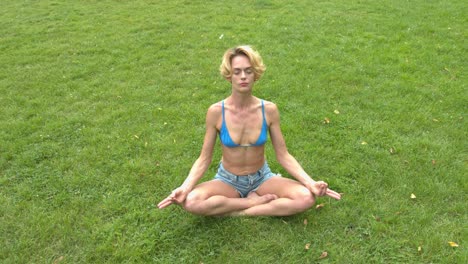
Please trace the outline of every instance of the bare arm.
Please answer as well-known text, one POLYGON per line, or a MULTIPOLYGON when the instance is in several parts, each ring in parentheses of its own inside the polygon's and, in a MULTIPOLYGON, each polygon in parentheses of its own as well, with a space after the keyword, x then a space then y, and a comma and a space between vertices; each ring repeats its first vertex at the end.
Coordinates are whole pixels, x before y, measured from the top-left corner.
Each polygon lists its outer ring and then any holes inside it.
POLYGON ((207 111, 206 120, 206 129, 203 146, 200 155, 197 160, 193 164, 189 174, 182 185, 174 190, 172 192, 168 197, 161 201, 158 205, 160 209, 164 208, 174 203, 180 204, 184 202, 189 192, 194 188, 197 183, 202 177, 208 168, 211 163, 214 146, 216 142, 217 131, 216 127, 217 121, 219 118, 219 111, 217 111, 216 106, 212 105, 207 111))
POLYGON ((269 104, 267 111, 267 115, 269 119, 270 126, 270 134, 272 142, 276 155, 276 157, 281 166, 291 175, 309 189, 313 194, 320 196, 327 195, 336 199, 340 199, 341 195, 332 190, 328 189, 328 185, 322 181, 315 181, 307 174, 295 158, 288 152, 285 141, 280 128, 280 116, 278 108, 275 104, 269 104))
POLYGON ((212 157, 214 146, 216 142, 217 131, 216 126, 217 122, 219 118, 219 114, 214 105, 208 109, 206 117, 206 130, 205 134, 204 141, 200 155, 193 165, 188 176, 182 185, 182 187, 192 190, 197 183, 204 174, 208 168, 212 161, 212 157))

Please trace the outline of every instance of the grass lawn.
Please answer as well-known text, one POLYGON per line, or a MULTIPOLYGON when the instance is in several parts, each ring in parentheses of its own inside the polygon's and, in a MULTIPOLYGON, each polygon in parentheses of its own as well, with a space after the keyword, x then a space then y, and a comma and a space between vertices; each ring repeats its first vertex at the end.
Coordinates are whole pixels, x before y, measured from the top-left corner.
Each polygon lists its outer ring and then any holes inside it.
MULTIPOLYGON (((3 0, 0 12, 0 263, 7 263, 433 263, 467 263, 468 228, 467 205, 467 116, 468 96, 466 86, 468 7, 466 1, 390 0, 281 1, 276 0, 222 1, 111 1, 3 0), (205 112, 211 104, 229 95, 231 86, 217 73, 222 54, 228 48, 239 44, 252 44, 262 55, 268 70, 254 89, 257 96, 274 102, 280 107, 283 131, 289 150, 315 179, 327 181, 333 189, 344 194, 341 202, 321 197, 318 202, 323 206, 292 217, 215 218, 192 216, 176 206, 157 211, 155 205, 183 181, 199 153, 203 138, 205 112)), ((267 142, 267 156, 272 170, 287 176, 275 159, 271 144, 267 142)), ((213 178, 221 151, 216 147, 215 160, 203 180, 213 178)))

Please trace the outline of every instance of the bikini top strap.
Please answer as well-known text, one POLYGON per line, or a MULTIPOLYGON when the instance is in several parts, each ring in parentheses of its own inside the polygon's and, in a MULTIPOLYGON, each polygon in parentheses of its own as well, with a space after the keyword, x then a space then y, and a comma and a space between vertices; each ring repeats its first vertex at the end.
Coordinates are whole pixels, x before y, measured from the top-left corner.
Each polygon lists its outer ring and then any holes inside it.
POLYGON ((264 120, 265 118, 265 113, 264 102, 265 101, 261 100, 262 108, 262 113, 264 120))
POLYGON ((224 99, 222 102, 222 112, 223 124, 225 119, 224 102, 224 99))

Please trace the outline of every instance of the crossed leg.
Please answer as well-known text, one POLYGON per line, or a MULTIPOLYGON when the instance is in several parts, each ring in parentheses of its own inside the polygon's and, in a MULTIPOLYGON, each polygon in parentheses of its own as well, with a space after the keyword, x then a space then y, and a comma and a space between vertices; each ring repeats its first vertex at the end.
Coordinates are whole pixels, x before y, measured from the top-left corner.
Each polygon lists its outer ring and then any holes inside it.
POLYGON ((228 215, 239 216, 243 215, 248 216, 284 216, 296 214, 307 210, 312 207, 315 202, 315 197, 307 188, 298 182, 287 178, 277 177, 272 177, 262 184, 256 191, 250 194, 245 198, 240 198, 239 193, 231 186, 219 180, 214 180, 202 183, 196 186, 188 195, 183 205, 188 212, 199 215, 213 216, 228 215))
POLYGON ((307 210, 312 207, 315 202, 315 197, 305 186, 298 182, 291 179, 279 177, 272 177, 262 184, 255 193, 252 193, 248 196, 253 197, 256 195, 273 194, 280 198, 272 200, 267 203, 259 204, 237 212, 233 212, 232 215, 259 216, 284 216, 296 214, 307 210))
POLYGON ((268 194, 252 196, 245 198, 240 198, 239 194, 235 188, 219 180, 210 180, 212 181, 205 182, 198 185, 189 193, 183 204, 183 206, 187 211, 197 215, 216 216, 229 214, 267 203, 278 198, 277 196, 272 194, 268 194))

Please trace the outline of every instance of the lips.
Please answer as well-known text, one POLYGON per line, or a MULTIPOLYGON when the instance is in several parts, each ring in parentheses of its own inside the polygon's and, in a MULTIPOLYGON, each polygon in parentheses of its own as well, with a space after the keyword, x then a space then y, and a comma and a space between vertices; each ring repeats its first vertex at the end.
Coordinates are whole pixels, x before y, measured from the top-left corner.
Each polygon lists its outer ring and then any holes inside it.
POLYGON ((244 87, 248 86, 248 83, 240 83, 240 86, 244 87))

